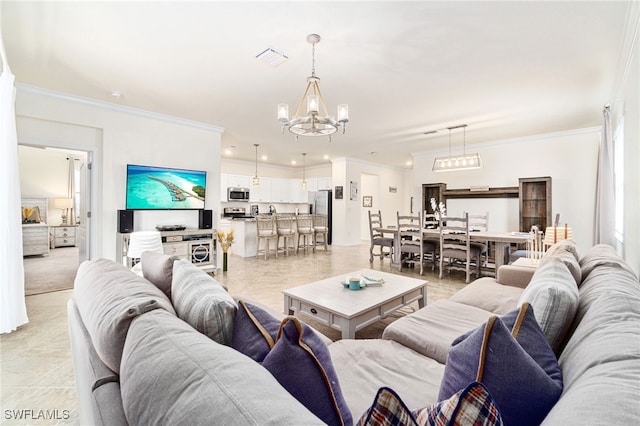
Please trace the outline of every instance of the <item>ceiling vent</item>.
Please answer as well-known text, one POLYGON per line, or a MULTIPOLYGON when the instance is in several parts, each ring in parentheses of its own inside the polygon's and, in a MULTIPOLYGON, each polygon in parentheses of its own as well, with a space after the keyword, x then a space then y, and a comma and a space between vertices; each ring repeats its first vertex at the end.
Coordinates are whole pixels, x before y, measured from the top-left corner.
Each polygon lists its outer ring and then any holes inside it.
POLYGON ((256 59, 257 59, 264 64, 271 67, 275 67, 286 61, 288 58, 287 56, 271 48, 268 48, 256 55, 256 59))

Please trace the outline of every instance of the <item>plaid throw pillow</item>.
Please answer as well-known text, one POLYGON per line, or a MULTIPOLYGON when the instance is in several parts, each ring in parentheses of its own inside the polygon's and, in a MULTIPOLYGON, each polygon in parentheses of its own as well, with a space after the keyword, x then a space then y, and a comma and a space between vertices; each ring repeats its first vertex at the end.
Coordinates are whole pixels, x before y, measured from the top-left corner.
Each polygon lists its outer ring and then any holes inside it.
POLYGON ((478 382, 473 382, 449 399, 438 403, 427 409, 420 410, 414 413, 418 424, 421 425, 444 426, 465 426, 469 425, 478 426, 503 425, 502 418, 496 403, 485 386, 478 382))
POLYGON ((390 426, 394 425, 421 426, 503 426, 500 411, 487 389, 480 382, 473 382, 464 389, 458 392, 449 399, 435 404, 429 407, 411 412, 400 398, 392 389, 384 387, 379 389, 372 406, 360 419, 358 423, 359 426, 390 426))

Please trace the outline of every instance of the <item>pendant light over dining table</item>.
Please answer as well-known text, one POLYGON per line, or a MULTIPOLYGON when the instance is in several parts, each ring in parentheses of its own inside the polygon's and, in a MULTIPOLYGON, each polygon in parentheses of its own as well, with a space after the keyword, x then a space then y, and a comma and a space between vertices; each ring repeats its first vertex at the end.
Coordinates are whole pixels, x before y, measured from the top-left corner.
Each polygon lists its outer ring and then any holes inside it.
MULTIPOLYGON (((449 132, 449 155, 445 157, 436 157, 433 164, 432 171, 436 172, 447 171, 468 170, 482 168, 482 162, 478 153, 468 154, 466 152, 466 124, 454 126, 446 128, 449 132), (459 128, 463 128, 463 155, 451 155, 451 131, 459 128)), ((430 134, 435 132, 426 132, 430 134)))
POLYGON ((332 136, 340 127, 345 134, 346 124, 349 121, 347 104, 340 104, 337 108, 337 119, 328 114, 325 102, 320 90, 319 84, 320 78, 315 75, 315 45, 320 42, 321 38, 318 34, 311 34, 307 36, 307 41, 312 44, 312 65, 311 76, 307 78, 307 83, 306 88, 297 108, 293 118, 289 120, 289 106, 285 103, 278 104, 277 109, 277 117, 281 125, 281 129, 284 134, 285 127, 292 133, 296 134, 296 139, 300 136, 329 136, 330 141, 332 136), (306 104, 306 112, 303 116, 303 109, 306 104))

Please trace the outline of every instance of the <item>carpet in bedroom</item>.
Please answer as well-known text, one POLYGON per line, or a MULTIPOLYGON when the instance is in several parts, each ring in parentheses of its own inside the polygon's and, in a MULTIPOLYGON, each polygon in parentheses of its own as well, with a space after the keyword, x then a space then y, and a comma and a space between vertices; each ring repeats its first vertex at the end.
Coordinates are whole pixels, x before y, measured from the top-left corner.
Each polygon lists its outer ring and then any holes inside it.
POLYGON ((79 251, 78 247, 62 247, 51 249, 49 255, 24 257, 25 285, 25 295, 31 295, 45 293, 62 290, 72 289, 77 268, 79 264, 79 251))

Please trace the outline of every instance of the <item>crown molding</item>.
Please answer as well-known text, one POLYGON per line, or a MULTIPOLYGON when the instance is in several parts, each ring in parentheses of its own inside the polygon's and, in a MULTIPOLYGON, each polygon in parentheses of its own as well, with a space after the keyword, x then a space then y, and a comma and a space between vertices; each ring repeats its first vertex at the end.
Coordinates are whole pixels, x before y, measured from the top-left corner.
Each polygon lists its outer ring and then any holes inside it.
POLYGON ((111 103, 61 92, 20 83, 15 83, 17 93, 28 93, 45 96, 61 100, 73 102, 99 108, 138 116, 194 128, 222 133, 226 130, 224 127, 217 126, 154 112, 150 111, 111 103))

